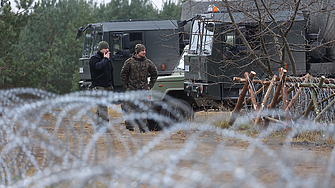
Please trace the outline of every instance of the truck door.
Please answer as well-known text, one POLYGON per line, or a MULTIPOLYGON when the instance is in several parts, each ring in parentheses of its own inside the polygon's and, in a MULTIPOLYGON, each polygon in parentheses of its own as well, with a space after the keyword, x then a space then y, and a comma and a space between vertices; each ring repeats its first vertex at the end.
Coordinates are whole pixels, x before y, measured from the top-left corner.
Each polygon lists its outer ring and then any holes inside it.
POLYGON ((120 73, 125 60, 130 57, 129 48, 129 34, 120 32, 116 33, 111 31, 110 36, 110 42, 109 40, 110 46, 110 59, 112 63, 113 69, 114 83, 115 89, 116 91, 120 91, 122 90, 122 86, 120 77, 120 73))
POLYGON ((137 43, 142 43, 142 32, 125 33, 121 32, 110 32, 110 43, 109 41, 110 47, 111 57, 110 57, 112 64, 113 68, 114 82, 115 90, 117 91, 121 91, 123 90, 120 77, 120 73, 123 65, 126 60, 131 56, 134 51, 134 48, 137 43))

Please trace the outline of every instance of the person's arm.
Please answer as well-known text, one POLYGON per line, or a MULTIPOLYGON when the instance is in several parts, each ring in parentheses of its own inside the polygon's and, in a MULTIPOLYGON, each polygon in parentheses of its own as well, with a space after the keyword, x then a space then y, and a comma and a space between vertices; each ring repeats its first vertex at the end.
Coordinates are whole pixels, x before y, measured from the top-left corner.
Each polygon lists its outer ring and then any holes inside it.
POLYGON ((111 65, 111 74, 110 72, 111 76, 111 79, 113 88, 115 88, 114 81, 113 67, 112 63, 110 61, 111 65))
POLYGON ((147 89, 150 90, 154 85, 157 79, 158 75, 157 69, 153 62, 151 60, 149 64, 149 65, 150 81, 147 89))
POLYGON ((100 61, 99 62, 99 58, 95 56, 92 56, 90 60, 90 64, 93 68, 97 70, 101 70, 105 67, 109 60, 109 59, 105 57, 100 61))
POLYGON ((125 91, 127 89, 129 80, 130 65, 128 59, 124 64, 121 70, 121 72, 120 76, 122 85, 125 91))

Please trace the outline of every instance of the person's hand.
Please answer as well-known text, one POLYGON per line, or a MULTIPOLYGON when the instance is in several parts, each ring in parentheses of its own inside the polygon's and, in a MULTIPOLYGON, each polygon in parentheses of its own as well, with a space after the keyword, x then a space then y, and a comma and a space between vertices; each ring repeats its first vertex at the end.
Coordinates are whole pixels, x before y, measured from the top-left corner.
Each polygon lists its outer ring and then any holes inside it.
POLYGON ((147 88, 147 90, 150 90, 151 89, 148 85, 147 88))
POLYGON ((105 57, 109 59, 110 57, 110 52, 108 51, 104 54, 104 58, 105 57))

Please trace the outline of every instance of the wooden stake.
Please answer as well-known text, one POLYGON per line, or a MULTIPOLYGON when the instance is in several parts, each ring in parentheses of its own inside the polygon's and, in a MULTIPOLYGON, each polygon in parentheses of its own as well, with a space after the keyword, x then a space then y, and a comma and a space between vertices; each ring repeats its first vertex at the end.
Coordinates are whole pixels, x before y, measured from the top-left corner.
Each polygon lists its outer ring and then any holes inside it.
POLYGON ((258 107, 254 92, 253 88, 253 84, 251 83, 249 83, 249 89, 250 97, 252 101, 253 108, 257 111, 258 109, 258 107))
MULTIPOLYGON (((230 126, 233 125, 240 111, 243 106, 243 104, 242 106, 246 94, 248 90, 249 84, 249 82, 245 82, 245 83, 244 87, 243 87, 239 97, 236 105, 232 113, 228 122, 228 123, 230 126)), ((254 71, 250 71, 252 72, 249 74, 246 72, 244 75, 247 80, 248 78, 252 81, 256 74, 254 71)))
POLYGON ((269 109, 273 109, 276 105, 278 102, 278 100, 277 100, 279 96, 282 89, 283 83, 285 79, 287 72, 286 70, 282 70, 282 72, 281 70, 282 74, 280 78, 280 80, 276 89, 273 99, 271 103, 268 107, 269 109))
MULTIPOLYGON (((331 98, 335 96, 335 94, 332 94, 330 95, 326 98, 319 102, 318 101, 318 105, 321 104, 331 98)), ((306 110, 305 110, 298 115, 291 120, 295 121, 299 119, 299 118, 303 116, 306 112, 306 110)), ((313 108, 310 110, 315 110, 313 108)))
MULTIPOLYGON (((261 119, 261 117, 260 117, 262 112, 265 107, 265 105, 270 94, 272 90, 274 83, 277 78, 277 77, 278 76, 274 75, 269 86, 267 91, 260 106, 260 108, 257 115, 255 122, 254 126, 255 124, 255 126, 260 123, 261 119)), ((264 126, 264 124, 262 127, 263 130, 264 126)))
POLYGON ((299 87, 311 87, 309 88, 313 87, 326 88, 335 89, 335 85, 331 84, 323 84, 319 86, 319 84, 313 83, 298 83, 299 87))
POLYGON ((335 99, 333 99, 322 111, 318 114, 314 120, 314 123, 318 122, 321 118, 321 117, 326 111, 330 109, 333 104, 335 103, 335 99))
POLYGON ((263 118, 269 121, 272 121, 276 123, 284 124, 284 122, 273 118, 267 117, 265 117, 263 118))
MULTIPOLYGON (((263 85, 260 89, 256 91, 256 95, 260 94, 264 88, 264 86, 265 88, 267 84, 265 85, 263 85)), ((243 106, 245 103, 247 104, 251 101, 251 97, 249 97, 249 98, 244 101, 246 102, 243 102, 243 106)))
MULTIPOLYGON (((311 100, 308 105, 306 111, 304 115, 304 119, 305 117, 307 119, 310 112, 313 106, 313 104, 312 100, 311 100)), ((312 83, 314 79, 313 78, 312 76, 309 76, 309 81, 312 83)), ((300 85, 302 84, 299 84, 299 87, 302 87, 300 85)))

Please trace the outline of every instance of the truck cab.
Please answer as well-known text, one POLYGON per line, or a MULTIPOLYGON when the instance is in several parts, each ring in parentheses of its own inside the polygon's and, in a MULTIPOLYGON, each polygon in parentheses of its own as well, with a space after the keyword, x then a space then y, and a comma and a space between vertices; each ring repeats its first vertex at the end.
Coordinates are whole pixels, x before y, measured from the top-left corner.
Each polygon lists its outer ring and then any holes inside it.
POLYGON ((79 75, 80 79, 79 84, 79 88, 82 90, 90 89, 91 85, 91 78, 89 64, 90 57, 98 52, 98 43, 103 40, 109 43, 111 55, 110 58, 113 68, 115 91, 122 91, 123 89, 121 84, 120 75, 121 70, 124 63, 134 52, 134 48, 137 43, 145 44, 147 51, 146 57, 153 61, 157 68, 159 76, 171 75, 177 63, 183 48, 182 35, 177 20, 122 20, 120 21, 112 21, 90 24, 89 24, 84 28, 79 28, 77 38, 84 34, 84 40, 82 57, 79 60, 79 75))

